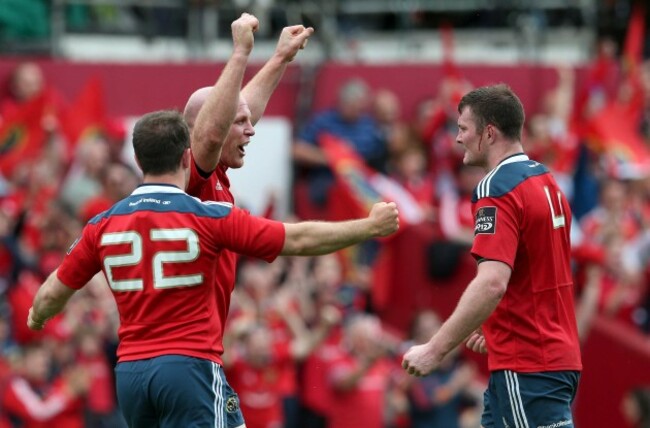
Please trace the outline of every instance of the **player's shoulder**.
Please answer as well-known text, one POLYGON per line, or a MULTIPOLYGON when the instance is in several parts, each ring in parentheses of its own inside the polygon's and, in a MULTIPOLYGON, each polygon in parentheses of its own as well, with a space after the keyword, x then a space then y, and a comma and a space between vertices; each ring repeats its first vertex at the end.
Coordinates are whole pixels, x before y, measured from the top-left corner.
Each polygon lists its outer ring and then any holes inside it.
POLYGON ((198 197, 191 196, 180 189, 160 186, 148 186, 148 188, 137 189, 131 195, 117 203, 108 210, 92 218, 88 223, 96 224, 109 217, 128 215, 138 212, 147 212, 165 214, 188 214, 200 217, 219 218, 228 216, 233 209, 233 204, 228 202, 202 201, 198 197))
POLYGON ((473 202, 486 197, 500 197, 507 194, 530 178, 549 173, 548 169, 545 165, 530 159, 525 154, 519 154, 507 158, 485 176, 479 183, 475 189, 473 195, 473 202))

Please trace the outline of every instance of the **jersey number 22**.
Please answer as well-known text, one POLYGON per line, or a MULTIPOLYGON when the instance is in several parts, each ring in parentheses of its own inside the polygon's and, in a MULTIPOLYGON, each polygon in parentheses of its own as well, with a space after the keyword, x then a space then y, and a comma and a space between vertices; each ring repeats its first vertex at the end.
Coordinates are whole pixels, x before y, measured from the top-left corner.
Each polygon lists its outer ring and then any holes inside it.
MULTIPOLYGON (((198 236, 194 230, 185 228, 177 229, 151 229, 149 239, 153 241, 185 241, 187 246, 185 251, 157 251, 152 259, 153 287, 159 289, 194 286, 201 284, 204 276, 200 273, 186 275, 166 276, 163 269, 164 263, 181 263, 192 262, 198 258, 200 251, 198 236)), ((125 232, 107 233, 101 236, 101 246, 130 244, 131 248, 131 253, 108 256, 104 258, 104 268, 110 287, 116 291, 135 291, 143 289, 144 283, 142 279, 130 279, 118 280, 114 279, 112 269, 116 267, 135 266, 143 261, 143 238, 140 233, 133 231, 123 231, 125 232)))

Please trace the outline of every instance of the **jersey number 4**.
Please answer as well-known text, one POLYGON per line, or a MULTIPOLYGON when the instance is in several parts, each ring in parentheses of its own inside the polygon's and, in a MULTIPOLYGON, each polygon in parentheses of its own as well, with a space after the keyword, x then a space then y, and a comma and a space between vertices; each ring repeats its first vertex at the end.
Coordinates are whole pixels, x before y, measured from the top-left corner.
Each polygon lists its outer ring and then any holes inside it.
POLYGON ((557 197, 557 201, 558 211, 555 210, 553 202, 550 191, 548 186, 544 186, 544 189, 550 209, 552 222, 555 229, 565 226, 566 222, 565 217, 563 210, 562 204, 561 195, 560 191, 556 191, 557 197))
MULTIPOLYGON (((187 250, 181 251, 157 251, 151 261, 153 274, 153 287, 159 289, 194 286, 201 284, 204 276, 200 273, 187 275, 165 276, 163 268, 165 263, 185 263, 194 261, 198 258, 200 251, 198 236, 194 230, 185 228, 177 229, 151 229, 149 239, 153 241, 185 241, 187 250)), ((108 233, 101 236, 101 246, 130 244, 131 248, 131 253, 108 256, 104 258, 104 268, 110 287, 116 291, 133 291, 142 290, 144 286, 143 279, 131 279, 115 280, 112 269, 118 267, 134 266, 143 262, 143 238, 140 233, 133 231, 125 231, 126 232, 108 233)))

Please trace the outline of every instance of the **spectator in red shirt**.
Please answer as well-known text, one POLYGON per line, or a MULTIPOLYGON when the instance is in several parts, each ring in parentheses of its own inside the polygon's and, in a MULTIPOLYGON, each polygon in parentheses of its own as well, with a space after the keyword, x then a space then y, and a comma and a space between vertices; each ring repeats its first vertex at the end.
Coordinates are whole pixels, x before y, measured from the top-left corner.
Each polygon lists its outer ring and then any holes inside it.
POLYGON ((78 351, 76 358, 76 364, 86 368, 89 374, 92 387, 88 392, 86 400, 86 426, 95 428, 113 428, 126 427, 126 424, 118 410, 112 370, 107 356, 103 348, 103 339, 100 333, 95 327, 88 326, 78 329, 75 339, 78 351))
POLYGON ((88 374, 84 368, 72 368, 53 381, 49 381, 49 375, 52 368, 52 356, 45 346, 39 343, 33 343, 24 347, 24 353, 16 368, 16 373, 8 382, 2 394, 2 410, 14 422, 25 428, 48 428, 53 427, 84 428, 82 397, 90 387, 88 374))
POLYGON ((329 382, 334 392, 331 397, 331 411, 329 415, 329 428, 383 428, 385 424, 384 416, 387 411, 387 400, 390 384, 390 375, 394 368, 394 364, 388 357, 388 346, 379 319, 370 314, 360 314, 351 318, 344 328, 344 340, 340 355, 329 366, 329 382))

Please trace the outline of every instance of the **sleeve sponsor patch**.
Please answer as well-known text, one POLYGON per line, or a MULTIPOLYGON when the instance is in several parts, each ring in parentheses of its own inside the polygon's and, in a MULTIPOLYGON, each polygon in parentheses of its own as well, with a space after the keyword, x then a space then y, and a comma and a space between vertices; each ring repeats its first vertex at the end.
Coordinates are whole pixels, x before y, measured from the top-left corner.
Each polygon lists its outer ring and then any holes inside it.
POLYGON ((493 206, 486 206, 478 209, 476 214, 475 221, 475 229, 474 234, 494 234, 495 232, 497 211, 497 207, 493 206))

